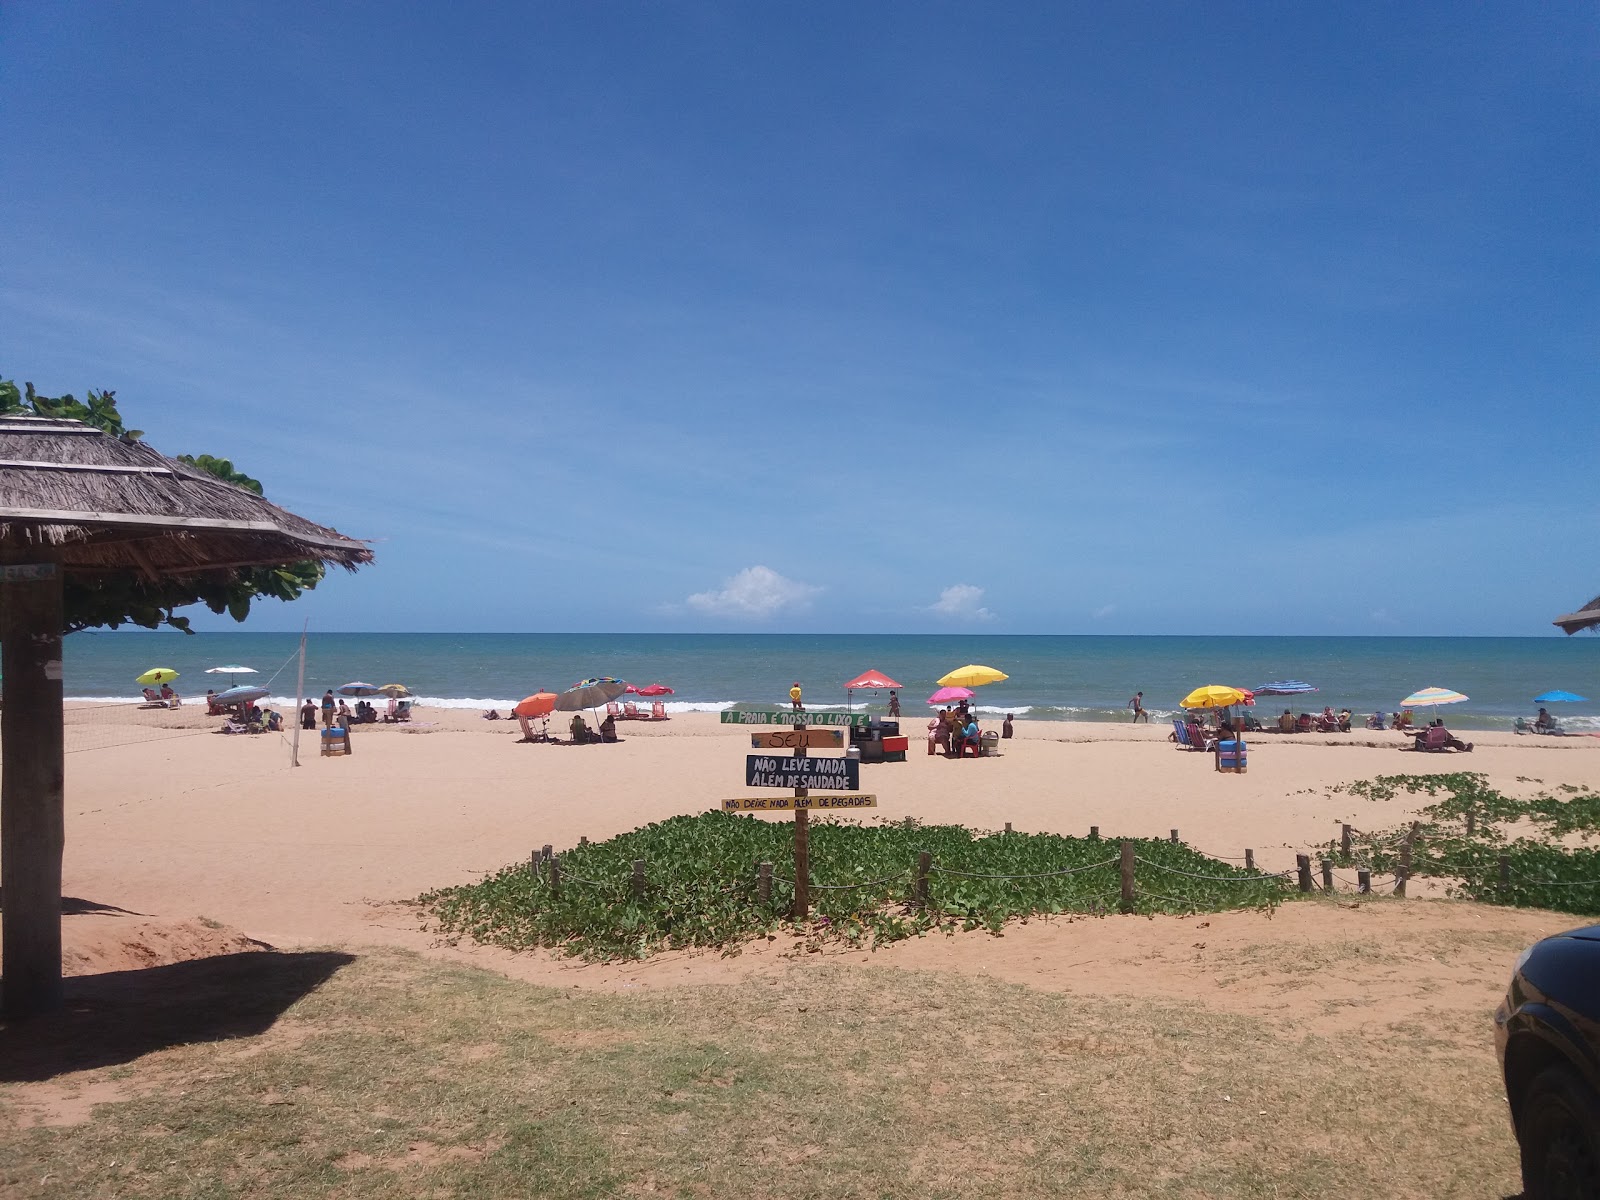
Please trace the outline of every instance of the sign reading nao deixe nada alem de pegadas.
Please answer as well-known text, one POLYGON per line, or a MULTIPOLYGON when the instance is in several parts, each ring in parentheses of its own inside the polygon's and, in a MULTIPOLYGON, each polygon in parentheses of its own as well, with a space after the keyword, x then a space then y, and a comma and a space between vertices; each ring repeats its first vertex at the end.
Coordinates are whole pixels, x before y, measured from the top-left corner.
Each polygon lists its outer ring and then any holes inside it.
POLYGON ((800 788, 835 791, 853 791, 859 788, 859 762, 848 758, 787 757, 772 755, 747 755, 746 785, 752 787, 800 788))

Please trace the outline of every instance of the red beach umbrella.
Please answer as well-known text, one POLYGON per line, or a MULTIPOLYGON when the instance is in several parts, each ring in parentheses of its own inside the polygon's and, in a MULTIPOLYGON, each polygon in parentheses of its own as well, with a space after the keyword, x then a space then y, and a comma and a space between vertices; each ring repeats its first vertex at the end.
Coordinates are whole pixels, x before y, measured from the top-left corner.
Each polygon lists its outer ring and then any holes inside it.
POLYGON ((858 690, 864 690, 901 689, 903 685, 876 670, 869 670, 844 685, 847 691, 858 690))
POLYGON ((625 692, 645 697, 653 697, 674 694, 674 688, 658 683, 640 688, 630 684, 625 692))
POLYGON ((868 670, 845 684, 847 709, 852 707, 852 694, 854 690, 878 690, 887 689, 900 690, 903 685, 877 670, 868 670))

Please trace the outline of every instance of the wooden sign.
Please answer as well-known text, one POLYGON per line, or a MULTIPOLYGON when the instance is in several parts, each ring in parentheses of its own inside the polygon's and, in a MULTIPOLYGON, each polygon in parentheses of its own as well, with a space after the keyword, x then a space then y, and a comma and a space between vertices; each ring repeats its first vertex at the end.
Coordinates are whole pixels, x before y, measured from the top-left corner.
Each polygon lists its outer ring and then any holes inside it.
POLYGON ((877 807, 877 798, 875 794, 840 793, 801 797, 789 796, 728 798, 719 802, 721 810, 727 812, 750 812, 806 810, 847 809, 877 807))
POLYGON ((848 726, 865 727, 870 723, 871 717, 866 713, 778 710, 742 711, 724 710, 720 714, 720 723, 742 725, 767 725, 848 726))
POLYGON ((841 748, 844 744, 844 731, 840 729, 808 729, 770 731, 751 734, 751 745, 753 749, 841 748))
POLYGON ((859 761, 847 758, 820 758, 802 757, 797 754, 793 757, 779 757, 775 755, 747 755, 746 786, 835 791, 855 791, 859 786, 859 761))

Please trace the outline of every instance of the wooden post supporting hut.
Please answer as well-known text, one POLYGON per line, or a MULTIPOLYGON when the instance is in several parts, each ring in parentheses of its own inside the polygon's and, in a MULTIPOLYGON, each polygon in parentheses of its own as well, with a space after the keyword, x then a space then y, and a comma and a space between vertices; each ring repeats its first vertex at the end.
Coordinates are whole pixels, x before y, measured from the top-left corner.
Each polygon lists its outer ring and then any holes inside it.
POLYGON ((0 667, 4 698, 0 713, 0 1013, 11 1020, 47 1012, 62 1005, 61 936, 64 744, 61 644, 64 633, 99 623, 70 609, 64 597, 91 594, 98 589, 163 609, 185 584, 230 584, 249 568, 313 561, 354 569, 373 559, 367 545, 278 508, 257 494, 162 455, 134 439, 114 437, 75 419, 0 415, 0 667))

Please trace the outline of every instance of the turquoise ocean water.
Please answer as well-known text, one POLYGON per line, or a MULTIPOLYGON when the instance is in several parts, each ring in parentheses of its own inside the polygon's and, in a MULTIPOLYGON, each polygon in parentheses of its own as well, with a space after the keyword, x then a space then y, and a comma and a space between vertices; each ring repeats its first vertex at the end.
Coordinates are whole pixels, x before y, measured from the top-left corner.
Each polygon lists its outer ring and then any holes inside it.
MULTIPOLYGON (((1600 638, 1419 638, 873 635, 312 633, 307 640, 306 691, 312 693, 353 680, 406 683, 425 706, 504 707, 537 689, 559 691, 590 675, 610 675, 643 685, 662 681, 675 689, 668 711, 713 711, 735 704, 784 704, 790 682, 801 680, 809 706, 842 706, 843 682, 872 667, 903 683, 904 715, 922 713, 939 676, 970 661, 997 667, 1012 678, 977 691, 981 713, 1013 712, 1021 719, 1127 720, 1126 701, 1138 689, 1158 721, 1193 687, 1212 682, 1252 687, 1279 678, 1300 678, 1321 688, 1317 694, 1260 702, 1262 713, 1347 706, 1358 714, 1394 709, 1405 694, 1435 685, 1465 692, 1471 700, 1440 710, 1453 726, 1507 729, 1516 716, 1533 714, 1532 696, 1559 688, 1600 700, 1600 638)), ((295 633, 95 633, 72 634, 65 643, 65 681, 68 698, 106 700, 135 698, 134 676, 155 665, 179 670, 179 691, 192 697, 228 679, 204 673, 207 667, 238 662, 260 672, 238 681, 267 684, 279 704, 295 695, 295 633)), ((1600 730, 1600 703, 1551 707, 1574 730, 1600 730)), ((887 696, 856 693, 855 703, 881 713, 887 696)))

